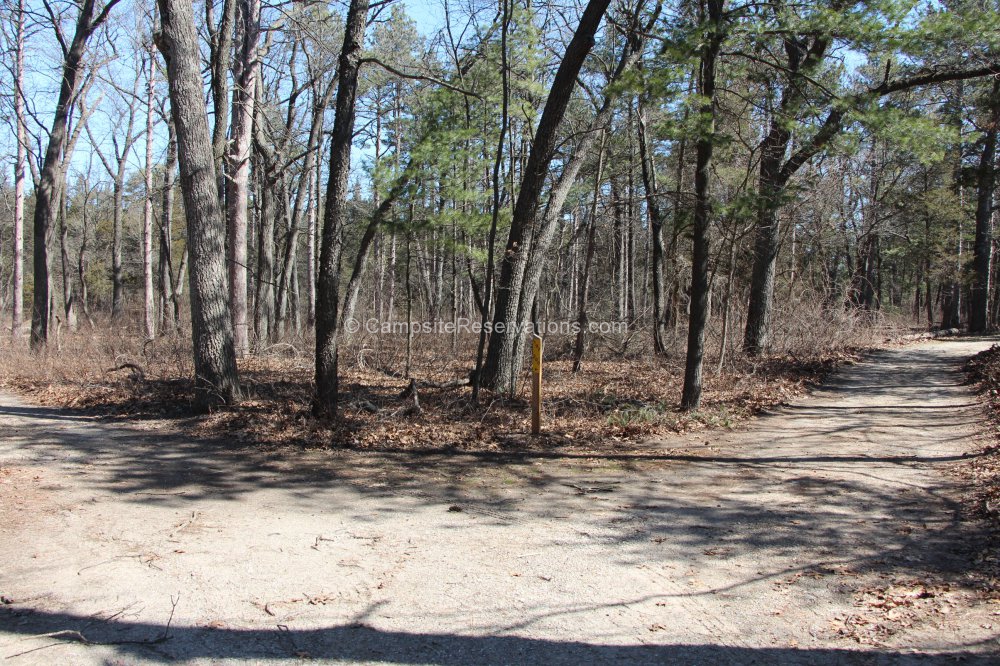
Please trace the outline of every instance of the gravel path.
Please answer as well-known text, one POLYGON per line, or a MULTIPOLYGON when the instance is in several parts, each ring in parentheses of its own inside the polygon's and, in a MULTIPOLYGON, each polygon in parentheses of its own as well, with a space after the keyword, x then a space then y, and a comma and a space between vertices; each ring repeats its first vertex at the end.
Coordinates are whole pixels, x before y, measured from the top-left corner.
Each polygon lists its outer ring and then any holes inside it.
POLYGON ((657 460, 529 457, 502 461, 487 457, 310 452, 297 457, 248 452, 156 434, 156 424, 117 426, 0 396, 0 656, 9 664, 274 663, 504 664, 509 663, 884 663, 937 662, 994 663, 1000 649, 1000 605, 983 602, 964 584, 984 536, 959 514, 960 479, 953 474, 981 426, 984 412, 962 381, 961 362, 993 341, 965 339, 927 343, 881 353, 840 373, 824 389, 736 432, 711 432, 665 442, 657 460))

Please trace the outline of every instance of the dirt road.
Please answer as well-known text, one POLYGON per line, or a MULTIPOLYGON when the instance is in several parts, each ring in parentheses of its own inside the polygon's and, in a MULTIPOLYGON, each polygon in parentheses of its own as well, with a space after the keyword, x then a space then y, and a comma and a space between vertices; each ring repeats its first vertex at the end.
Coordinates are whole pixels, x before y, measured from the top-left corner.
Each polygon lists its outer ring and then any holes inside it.
POLYGON ((976 523, 961 519, 955 467, 971 449, 984 412, 962 382, 961 361, 993 341, 955 339, 881 353, 840 373, 826 388, 737 432, 713 432, 663 443, 663 454, 653 461, 551 457, 499 461, 487 457, 313 452, 295 456, 248 452, 156 434, 155 424, 126 428, 0 398, 0 658, 11 664, 266 663, 307 661, 421 664, 586 663, 900 663, 955 660, 988 663, 1000 653, 1000 605, 978 600, 965 583, 982 538, 976 523))

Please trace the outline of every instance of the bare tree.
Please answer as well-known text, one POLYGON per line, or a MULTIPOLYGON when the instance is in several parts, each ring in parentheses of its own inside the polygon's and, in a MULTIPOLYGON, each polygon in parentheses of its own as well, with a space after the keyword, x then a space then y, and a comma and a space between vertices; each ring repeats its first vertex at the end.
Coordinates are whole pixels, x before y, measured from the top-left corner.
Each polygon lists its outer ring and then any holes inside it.
POLYGON ((316 311, 316 337, 315 366, 316 390, 314 410, 319 416, 336 417, 338 384, 338 328, 340 300, 340 271, 343 246, 342 235, 346 217, 346 200, 355 117, 358 79, 369 1, 365 0, 351 0, 346 17, 343 46, 339 58, 339 81, 335 107, 335 117, 330 152, 330 161, 321 242, 316 311))
MULTIPOLYGON (((141 134, 135 130, 140 103, 139 86, 141 72, 136 70, 131 89, 120 88, 116 83, 110 82, 124 105, 123 123, 113 122, 110 136, 111 142, 111 151, 108 155, 93 135, 90 126, 85 127, 94 150, 113 183, 112 236, 112 319, 119 319, 124 314, 124 276, 122 252, 123 248, 124 203, 126 180, 128 173, 129 156, 141 134), (124 132, 120 137, 115 130, 121 126, 124 132)), ((142 63, 137 66, 142 70, 142 63)))
POLYGON ((49 326, 50 282, 50 261, 48 249, 58 208, 58 198, 68 123, 71 109, 77 95, 87 42, 97 29, 105 22, 111 10, 121 0, 109 0, 99 12, 96 0, 83 0, 79 7, 73 39, 67 42, 57 19, 53 15, 53 24, 63 56, 61 85, 35 192, 36 198, 33 225, 34 247, 33 257, 34 279, 31 344, 37 350, 47 343, 49 326))
POLYGON ((495 315, 481 381, 484 387, 513 392, 520 361, 524 332, 520 328, 524 311, 529 311, 532 304, 522 301, 523 271, 518 269, 525 261, 527 235, 534 229, 542 192, 554 154, 558 130, 566 111, 581 68, 595 41, 595 35, 611 0, 589 0, 558 68, 533 140, 515 205, 506 247, 500 266, 500 277, 497 284, 495 315))
POLYGON ((25 11, 24 0, 18 0, 16 11, 15 41, 14 108, 17 148, 14 177, 15 187, 14 201, 13 264, 12 335, 20 338, 23 319, 23 234, 27 148, 27 136, 24 105, 24 58, 25 36, 25 11))
POLYGON ((249 350, 247 259, 248 209, 255 100, 259 66, 258 47, 260 32, 260 0, 238 0, 237 23, 240 38, 237 44, 237 57, 233 60, 232 133, 227 161, 228 172, 227 187, 227 248, 228 271, 235 347, 237 356, 245 356, 249 350))
POLYGON ((155 295, 153 283, 152 251, 153 201, 154 194, 153 185, 153 146, 155 69, 156 65, 153 47, 151 41, 146 53, 147 77, 146 106, 146 134, 144 180, 145 192, 142 243, 144 298, 144 323, 146 338, 153 339, 156 334, 155 307, 155 295))
POLYGON ((701 103, 699 109, 702 124, 696 144, 695 195, 690 316, 685 371, 681 405, 686 409, 696 409, 700 406, 705 333, 708 317, 710 288, 709 279, 710 226, 712 211, 710 184, 712 161, 715 141, 716 87, 717 62, 724 37, 723 24, 725 0, 703 0, 700 10, 705 34, 702 44, 697 89, 701 103))
POLYGON ((239 387, 227 286, 224 243, 225 225, 219 203, 214 157, 203 99, 199 48, 191 3, 184 0, 158 0, 162 31, 158 34, 157 44, 166 62, 172 115, 176 131, 182 190, 187 221, 190 270, 192 332, 195 372, 196 406, 205 409, 220 402, 229 403, 239 396, 239 387))

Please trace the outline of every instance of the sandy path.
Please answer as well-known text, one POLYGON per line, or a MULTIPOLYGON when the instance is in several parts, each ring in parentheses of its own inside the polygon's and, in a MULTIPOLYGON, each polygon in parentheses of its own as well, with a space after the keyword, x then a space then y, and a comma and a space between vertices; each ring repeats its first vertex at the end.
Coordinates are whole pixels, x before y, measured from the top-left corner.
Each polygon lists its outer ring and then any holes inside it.
POLYGON ((1000 652, 1000 604, 980 603, 962 584, 980 539, 974 523, 960 521, 957 480, 949 472, 972 446, 983 411, 961 381, 960 362, 991 341, 962 340, 928 343, 878 355, 841 373, 827 388, 740 431, 667 441, 657 461, 528 458, 501 463, 483 458, 311 452, 289 461, 117 426, 0 398, 0 657, 10 664, 291 663, 309 658, 331 662, 466 664, 537 663, 905 663, 966 658, 987 663, 1000 652))

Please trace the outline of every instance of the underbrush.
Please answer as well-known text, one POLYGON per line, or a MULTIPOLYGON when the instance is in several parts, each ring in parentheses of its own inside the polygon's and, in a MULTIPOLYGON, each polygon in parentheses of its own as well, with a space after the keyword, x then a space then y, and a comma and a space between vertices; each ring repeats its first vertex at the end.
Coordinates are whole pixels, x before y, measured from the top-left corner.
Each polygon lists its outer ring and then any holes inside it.
POLYGON ((63 333, 58 343, 39 353, 29 352, 26 339, 0 341, 0 384, 44 404, 68 407, 111 417, 131 419, 182 419, 187 432, 258 446, 348 447, 368 449, 452 449, 462 451, 515 451, 527 448, 576 452, 654 451, 649 441, 665 435, 713 427, 734 427, 758 412, 798 396, 840 364, 854 359, 858 350, 885 342, 886 328, 853 324, 851 334, 832 336, 829 325, 811 325, 825 336, 822 345, 805 345, 807 332, 801 329, 795 345, 783 345, 782 353, 752 360, 731 351, 720 369, 717 352, 706 358, 702 407, 687 413, 678 408, 684 362, 679 333, 671 353, 659 358, 648 352, 649 332, 640 330, 610 338, 592 337, 581 373, 571 372, 570 339, 554 336, 546 340, 543 437, 529 438, 528 382, 522 380, 519 394, 507 397, 485 391, 478 404, 471 403, 469 386, 459 385, 468 377, 476 343, 475 336, 414 336, 409 374, 418 381, 419 409, 407 392, 405 335, 356 336, 343 345, 341 357, 341 414, 336 423, 315 420, 310 413, 313 374, 311 338, 291 334, 239 362, 244 395, 240 403, 197 418, 189 410, 193 393, 190 339, 186 334, 169 334, 150 341, 122 327, 63 333))
POLYGON ((973 481, 974 503, 977 514, 1000 523, 1000 446, 996 443, 1000 441, 1000 345, 994 345, 989 349, 978 354, 967 362, 965 369, 969 381, 974 384, 985 398, 988 406, 993 443, 985 447, 980 455, 974 457, 968 468, 973 481))

